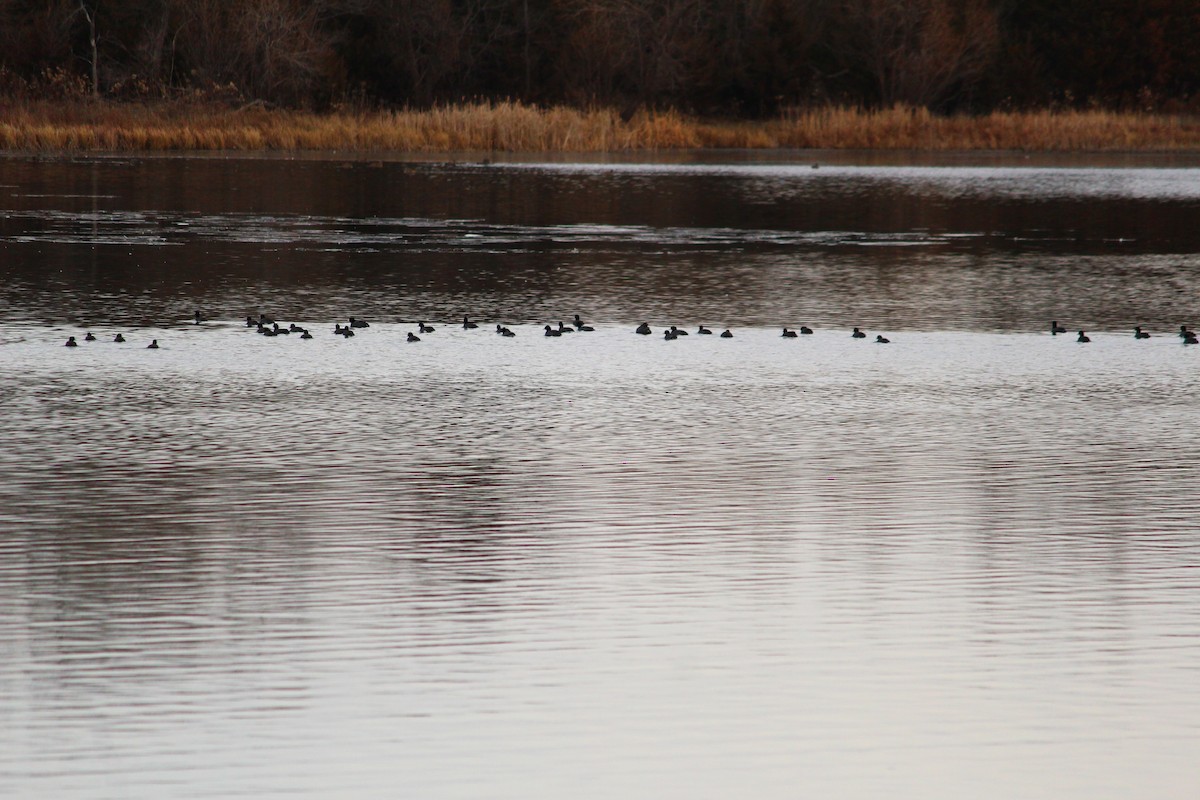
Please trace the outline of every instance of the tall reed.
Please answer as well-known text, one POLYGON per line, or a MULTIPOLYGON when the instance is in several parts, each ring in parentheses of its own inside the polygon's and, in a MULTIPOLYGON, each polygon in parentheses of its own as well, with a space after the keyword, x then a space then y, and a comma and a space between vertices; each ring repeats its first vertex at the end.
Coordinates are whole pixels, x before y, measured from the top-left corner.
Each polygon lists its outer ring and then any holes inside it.
POLYGON ((81 101, 7 103, 0 98, 0 150, 32 152, 127 151, 279 151, 426 152, 481 151, 512 152, 598 152, 695 148, 838 148, 873 149, 1077 151, 1085 150, 1200 151, 1200 120, 1179 116, 1099 111, 996 112, 980 116, 938 116, 924 109, 902 107, 880 110, 833 107, 789 111, 774 119, 756 122, 703 120, 674 111, 645 110, 625 117, 610 109, 545 108, 510 102, 450 105, 424 110, 317 113, 199 103, 125 104, 81 101))

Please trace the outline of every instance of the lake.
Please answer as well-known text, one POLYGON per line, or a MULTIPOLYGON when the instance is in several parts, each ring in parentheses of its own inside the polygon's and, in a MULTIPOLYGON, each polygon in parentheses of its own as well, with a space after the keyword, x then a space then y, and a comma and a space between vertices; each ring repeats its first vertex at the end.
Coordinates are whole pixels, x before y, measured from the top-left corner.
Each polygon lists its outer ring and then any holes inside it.
POLYGON ((0 160, 0 795, 19 798, 562 798, 1195 798, 1200 792, 1200 428, 1195 424, 1200 352, 1176 334, 1200 322, 1200 159, 1168 156, 1046 157, 799 152, 569 160, 120 157, 0 160), (313 333, 263 336, 245 322, 262 314, 313 333), (595 330, 545 336, 577 314, 595 330), (370 323, 350 338, 332 333, 352 316, 370 323))

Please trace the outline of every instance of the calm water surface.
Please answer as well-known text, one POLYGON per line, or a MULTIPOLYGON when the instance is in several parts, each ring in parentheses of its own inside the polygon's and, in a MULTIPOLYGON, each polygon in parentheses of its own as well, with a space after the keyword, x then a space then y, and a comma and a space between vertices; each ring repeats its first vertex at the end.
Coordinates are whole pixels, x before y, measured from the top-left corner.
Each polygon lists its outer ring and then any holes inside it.
POLYGON ((1200 436, 1195 418, 1200 354, 1173 333, 1200 320, 1200 173, 1192 163, 893 163, 799 153, 776 163, 432 163, 189 159, 0 161, 0 796, 23 798, 494 797, 1195 798, 1200 792, 1200 436), (258 336, 241 321, 262 311, 312 329, 314 339, 258 336), (541 328, 578 312, 597 330, 548 339, 541 328), (675 342, 631 333, 641 321, 693 331, 675 342), (372 322, 352 340, 331 334, 350 314, 372 322), (849 338, 854 324, 892 339, 886 346, 849 338), (404 340, 420 319, 438 327, 413 345, 404 340), (734 339, 695 335, 697 324, 733 329, 734 339), (816 334, 783 340, 779 328, 804 324, 816 334), (62 347, 91 329, 99 341, 62 347), (1051 337, 1051 318, 1072 329, 1051 337))

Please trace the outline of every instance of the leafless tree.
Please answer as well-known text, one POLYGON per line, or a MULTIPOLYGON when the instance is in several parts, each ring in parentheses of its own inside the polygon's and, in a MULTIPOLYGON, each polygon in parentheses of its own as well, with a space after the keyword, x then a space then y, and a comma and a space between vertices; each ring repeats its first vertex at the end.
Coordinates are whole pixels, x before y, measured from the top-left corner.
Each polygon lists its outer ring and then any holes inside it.
POLYGON ((565 0, 562 4, 569 32, 568 44, 560 52, 560 69, 566 87, 573 86, 588 99, 614 100, 622 97, 629 102, 646 104, 676 100, 687 81, 693 48, 703 28, 703 7, 700 0, 565 0))
POLYGON ((814 54, 826 32, 829 0, 703 0, 703 29, 690 46, 688 93, 718 109, 733 109, 746 113, 770 113, 782 105, 805 102, 811 96, 818 71, 813 67, 814 54))
POLYGON ((844 0, 842 8, 845 22, 842 53, 849 63, 859 65, 875 82, 879 102, 884 106, 902 103, 918 106, 934 106, 949 99, 951 94, 979 79, 991 64, 998 46, 999 32, 996 14, 983 0, 844 0))
POLYGON ((246 0, 235 5, 224 0, 173 0, 179 20, 178 27, 173 37, 180 56, 190 66, 191 80, 216 83, 232 82, 252 97, 282 103, 303 104, 322 91, 329 91, 339 76, 333 34, 322 25, 329 7, 322 3, 308 3, 301 0, 246 0))

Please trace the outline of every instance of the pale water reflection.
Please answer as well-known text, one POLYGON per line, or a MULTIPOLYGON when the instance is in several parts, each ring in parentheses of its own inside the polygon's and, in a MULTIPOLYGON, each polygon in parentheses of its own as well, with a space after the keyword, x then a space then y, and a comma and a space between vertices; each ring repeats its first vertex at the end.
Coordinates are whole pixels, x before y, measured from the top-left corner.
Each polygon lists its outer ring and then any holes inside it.
MULTIPOLYGON (((120 191, 119 211, 93 219, 15 209, 3 222, 7 283, 0 333, 0 794, 16 797, 633 797, 1192 798, 1200 788, 1200 564, 1194 395, 1200 352, 1172 335, 1194 299, 1157 285, 1196 270, 1192 233, 1141 237, 1125 252, 1073 255, 1071 245, 1020 246, 1029 229, 907 231, 835 224, 825 234, 677 218, 662 228, 585 206, 515 221, 487 211, 478 226, 405 212, 352 226, 344 208, 302 218, 278 198, 255 217, 198 208, 182 233, 183 206, 133 202, 120 191), (1072 297, 1096 315, 1088 346, 1046 332, 1049 313, 1072 297), (734 327, 735 338, 635 336, 641 320, 734 327), (282 308, 316 338, 256 336, 240 319, 282 308), (596 332, 546 339, 540 325, 582 312, 596 332), (907 248, 813 243, 857 228, 865 240, 912 239, 907 248), (349 312, 373 321, 352 340, 329 332, 349 312), (841 276, 859 287, 858 317, 837 306, 841 276), (892 345, 851 340, 848 323, 889 334, 892 345), (439 327, 414 345, 403 340, 421 316, 439 327), (128 251, 104 242, 123 224, 138 241, 128 251), (815 335, 783 340, 778 324, 813 324, 815 335), (215 310, 215 322, 186 324, 196 305, 215 310), (468 311, 486 324, 468 332, 455 323, 468 311), (297 260, 285 279, 273 246, 297 260), (1148 324, 1155 338, 1134 341, 1131 324, 1148 324), (61 346, 90 327, 100 341, 61 346), (515 327, 511 340, 487 329, 498 320, 515 327), (780 275, 806 281, 802 299, 780 275)), ((598 174, 579 191, 637 202, 598 174)), ((1163 218, 1183 219, 1192 203, 1162 191, 1163 218)), ((520 164, 499 172, 501 184, 535 172, 520 164)), ((267 191, 206 165, 242 191, 267 191)), ((636 179, 671 197, 648 167, 636 179)), ((338 182, 355 172, 325 165, 338 182)), ((1082 251, 1104 249, 1087 232, 1082 251)))

